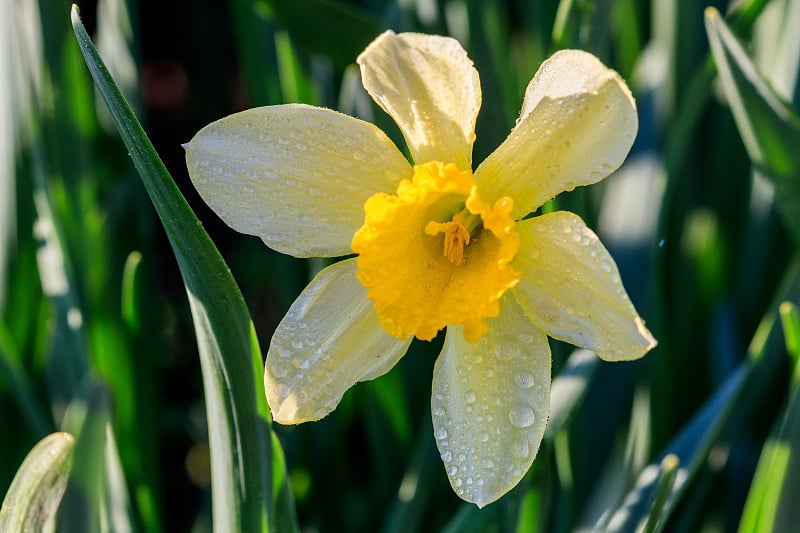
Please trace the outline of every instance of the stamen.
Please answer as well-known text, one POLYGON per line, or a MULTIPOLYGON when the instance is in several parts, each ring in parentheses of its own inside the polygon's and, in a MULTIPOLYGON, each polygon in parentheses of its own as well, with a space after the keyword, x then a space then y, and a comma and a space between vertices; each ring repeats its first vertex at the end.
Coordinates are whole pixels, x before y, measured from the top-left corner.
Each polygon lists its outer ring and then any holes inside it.
POLYGON ((467 215, 468 217, 465 221, 463 216, 464 212, 456 214, 450 222, 442 223, 431 221, 425 226, 425 233, 434 236, 444 232, 443 247, 443 253, 454 265, 460 265, 463 259, 464 246, 468 245, 470 241, 470 232, 476 228, 479 217, 467 215))

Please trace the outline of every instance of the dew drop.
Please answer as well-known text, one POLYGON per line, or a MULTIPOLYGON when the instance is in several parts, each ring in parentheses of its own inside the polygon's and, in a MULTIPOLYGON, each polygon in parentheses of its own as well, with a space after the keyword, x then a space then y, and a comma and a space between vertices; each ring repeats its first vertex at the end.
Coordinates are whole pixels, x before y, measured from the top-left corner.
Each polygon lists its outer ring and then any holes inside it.
POLYGON ((571 182, 566 182, 564 185, 565 191, 569 192, 574 190, 576 187, 575 183, 571 182))
POLYGON ((455 479, 454 482, 455 486, 458 487, 462 486, 463 482, 462 479, 458 478, 459 479, 455 479))
POLYGON ((525 428, 530 426, 534 423, 535 417, 533 410, 526 405, 521 405, 511 409, 509 413, 509 420, 512 425, 518 428, 525 428))
POLYGON ((290 389, 288 385, 285 383, 279 383, 276 387, 276 391, 278 395, 280 398, 284 398, 288 397, 290 393, 290 389))
POLYGON ((465 402, 469 404, 474 403, 476 400, 476 394, 474 391, 470 390, 465 393, 465 402))
POLYGON ((296 368, 305 370, 309 368, 310 364, 309 360, 298 357, 292 359, 292 363, 296 368))
POLYGON ((295 340, 292 345, 294 349, 302 349, 303 345, 303 342, 299 340, 295 340))
POLYGON ((512 454, 517 457, 523 459, 527 458, 530 452, 529 449, 529 445, 527 439, 519 439, 512 444, 512 454))
POLYGON ((478 435, 479 442, 486 442, 488 441, 490 437, 489 437, 488 433, 484 432, 483 432, 478 435))
POLYGON ((458 470, 458 468, 454 465, 449 465, 451 466, 447 467, 447 472, 448 476, 452 476, 451 477, 457 474, 458 470))
POLYGON ((436 428, 435 435, 436 439, 440 440, 445 439, 446 439, 448 434, 446 428, 442 426, 440 426, 436 428))
POLYGON ((534 379, 533 375, 527 372, 521 372, 515 375, 515 381, 520 388, 527 389, 531 388, 534 384, 534 379))
POLYGON ((504 339, 498 343, 495 350, 495 354, 496 358, 502 361, 507 361, 513 359, 518 353, 518 349, 513 342, 507 339, 504 339))
POLYGON ((432 413, 436 416, 443 416, 447 413, 446 412, 444 408, 440 406, 436 406, 435 408, 434 406, 432 413))
POLYGON ((452 457, 452 452, 451 454, 450 450, 446 450, 441 453, 441 457, 442 461, 446 463, 451 461, 452 457))
POLYGON ((611 267, 610 263, 606 261, 602 261, 601 264, 601 269, 606 272, 611 272, 611 267))

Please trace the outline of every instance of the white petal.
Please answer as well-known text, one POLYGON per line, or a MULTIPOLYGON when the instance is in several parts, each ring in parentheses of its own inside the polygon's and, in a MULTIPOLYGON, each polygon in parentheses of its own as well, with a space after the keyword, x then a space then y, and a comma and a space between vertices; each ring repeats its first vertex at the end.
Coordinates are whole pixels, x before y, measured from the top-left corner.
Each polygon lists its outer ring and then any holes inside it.
POLYGON ((186 146, 186 158, 190 176, 200 195, 225 222, 237 231, 258 236, 272 249, 298 257, 345 255, 351 253, 350 244, 353 234, 364 223, 363 203, 373 194, 379 192, 394 193, 400 180, 411 176, 411 166, 385 134, 373 125, 328 109, 292 104, 252 109, 226 117, 205 127, 186 146))
POLYGON ((459 496, 481 507, 499 498, 514 487, 526 473, 535 458, 548 420, 550 395, 551 355, 545 334, 530 322, 511 295, 501 299, 500 316, 490 320, 490 329, 476 344, 464 341, 462 326, 448 327, 444 348, 434 367, 432 411, 435 438, 451 485, 459 496))
POLYGON ((606 67, 593 55, 580 51, 568 50, 556 53, 543 64, 527 88, 519 120, 507 139, 479 166, 475 173, 482 195, 493 200, 507 195, 514 199, 514 217, 521 218, 561 192, 579 186, 598 182, 619 167, 631 149, 638 127, 638 119, 634 101, 630 91, 617 73, 606 67))
POLYGON ((380 327, 372 304, 366 297, 366 291, 356 277, 355 259, 348 259, 337 263, 321 271, 295 301, 279 325, 272 339, 266 360, 265 387, 268 401, 275 421, 285 424, 294 424, 322 418, 334 409, 347 389, 358 382, 373 379, 388 372, 405 353, 412 339, 399 340, 389 335, 380 327))
POLYGON ((454 38, 408 33, 397 34, 386 32, 373 41, 356 60, 361 67, 363 84, 376 103, 392 117, 400 128, 409 147, 414 162, 418 164, 436 160, 456 164, 460 169, 471 170, 472 145, 474 141, 475 122, 481 101, 481 91, 478 75, 465 51, 454 38))
POLYGON ((550 336, 593 351, 606 360, 630 360, 639 358, 657 344, 634 308, 621 282, 617 267, 613 259, 596 236, 576 214, 561 211, 529 219, 516 224, 516 228, 520 236, 520 250, 512 264, 522 274, 518 284, 511 291, 532 321, 540 325, 550 336))

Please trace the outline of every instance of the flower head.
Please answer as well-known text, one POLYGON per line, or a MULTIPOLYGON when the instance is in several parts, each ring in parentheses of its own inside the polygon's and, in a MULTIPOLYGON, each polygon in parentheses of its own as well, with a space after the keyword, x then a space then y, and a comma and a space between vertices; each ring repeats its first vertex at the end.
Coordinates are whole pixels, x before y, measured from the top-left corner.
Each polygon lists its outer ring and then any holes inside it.
POLYGON ((615 263, 596 236, 579 217, 566 211, 524 218, 559 192, 599 181, 616 169, 626 157, 637 131, 637 114, 631 93, 619 76, 590 54, 573 50, 558 52, 544 62, 527 88, 519 119, 506 140, 473 171, 472 147, 481 94, 477 72, 458 41, 444 37, 386 32, 358 57, 365 89, 400 127, 413 160, 411 165, 384 133, 369 123, 330 110, 302 105, 267 106, 232 115, 203 128, 187 146, 187 163, 192 180, 205 201, 234 229, 261 237, 270 248, 299 257, 358 255, 338 262, 319 273, 297 299, 276 329, 266 358, 265 391, 276 422, 291 424, 320 419, 333 410, 349 386, 385 374, 404 355, 413 337, 428 341, 444 328, 447 336, 434 369, 432 407, 434 434, 452 487, 463 498, 482 506, 502 496, 522 478, 536 455, 548 419, 551 363, 547 335, 590 349, 606 360, 631 360, 642 356, 656 344, 622 287, 615 263))

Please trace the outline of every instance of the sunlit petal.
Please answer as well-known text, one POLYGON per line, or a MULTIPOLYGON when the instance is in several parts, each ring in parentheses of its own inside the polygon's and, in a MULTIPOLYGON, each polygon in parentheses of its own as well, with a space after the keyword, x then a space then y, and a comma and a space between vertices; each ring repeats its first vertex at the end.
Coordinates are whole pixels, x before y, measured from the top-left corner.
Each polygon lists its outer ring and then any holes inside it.
POLYGON ((226 117, 205 127, 186 146, 187 165, 193 182, 201 196, 226 223, 238 231, 258 236, 271 248, 296 257, 348 255, 353 234, 363 222, 363 204, 369 196, 379 191, 394 192, 400 180, 411 176, 411 166, 383 132, 373 125, 330 110, 302 105, 284 105, 252 109, 226 117))
POLYGON ((405 353, 412 339, 399 340, 386 333, 379 325, 372 304, 366 297, 366 291, 356 278, 354 258, 335 264, 321 271, 295 301, 276 330, 267 355, 265 375, 265 386, 268 402, 276 422, 287 424, 294 424, 323 418, 334 409, 347 389, 358 382, 375 378, 389 371, 405 353))
POLYGON ((507 196, 514 198, 516 218, 526 215, 560 192, 599 181, 619 167, 631 148, 638 128, 638 119, 634 101, 630 91, 617 73, 606 67, 593 55, 577 50, 560 51, 543 63, 527 89, 519 120, 509 136, 476 170, 476 179, 484 195, 491 199, 507 196))
POLYGON ((363 85, 372 97, 398 124, 409 147, 414 162, 418 164, 436 160, 455 164, 463 170, 471 170, 471 157, 475 123, 481 100, 481 91, 478 75, 462 46, 454 38, 409 33, 397 34, 386 32, 376 39, 356 60, 361 67, 363 85))
POLYGON ((514 298, 507 295, 501 302, 500 316, 490 320, 490 330, 476 343, 465 342, 462 326, 449 326, 442 352, 435 365, 433 382, 432 413, 435 438, 451 485, 459 496, 481 507, 496 500, 516 485, 530 467, 537 453, 549 415, 551 358, 548 342, 544 333, 530 322, 514 298))
POLYGON ((566 212, 556 212, 520 222, 516 226, 521 239, 520 252, 512 263, 521 273, 519 284, 511 291, 532 321, 540 325, 550 336, 594 351, 602 358, 608 360, 629 360, 639 358, 655 346, 656 342, 635 310, 622 284, 616 264, 597 237, 576 214, 566 212))

